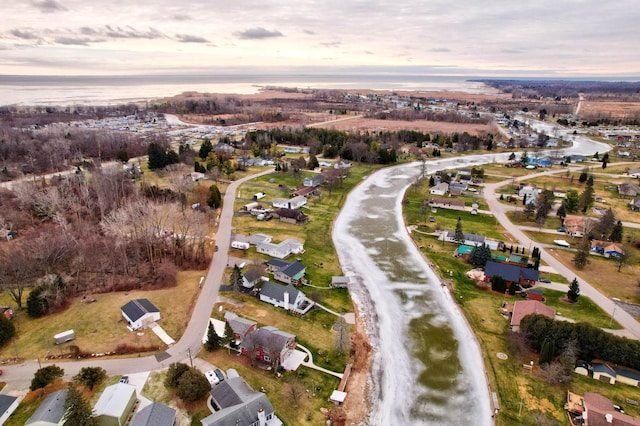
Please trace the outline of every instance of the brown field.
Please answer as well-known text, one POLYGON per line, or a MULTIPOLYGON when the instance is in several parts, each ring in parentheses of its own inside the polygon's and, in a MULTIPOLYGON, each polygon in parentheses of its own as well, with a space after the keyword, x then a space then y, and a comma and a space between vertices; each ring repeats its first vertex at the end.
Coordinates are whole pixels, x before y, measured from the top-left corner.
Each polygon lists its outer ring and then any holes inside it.
POLYGON ((580 111, 580 116, 585 118, 594 117, 608 117, 615 118, 640 119, 640 101, 632 102, 634 101, 598 100, 587 100, 582 103, 580 111))
POLYGON ((487 125, 442 122, 438 122, 421 120, 409 121, 384 120, 361 117, 356 117, 348 119, 340 119, 320 124, 313 127, 328 128, 343 131, 362 131, 366 130, 379 131, 395 131, 403 129, 430 132, 452 133, 456 132, 461 133, 466 131, 470 134, 477 135, 481 133, 489 133, 491 128, 487 125))

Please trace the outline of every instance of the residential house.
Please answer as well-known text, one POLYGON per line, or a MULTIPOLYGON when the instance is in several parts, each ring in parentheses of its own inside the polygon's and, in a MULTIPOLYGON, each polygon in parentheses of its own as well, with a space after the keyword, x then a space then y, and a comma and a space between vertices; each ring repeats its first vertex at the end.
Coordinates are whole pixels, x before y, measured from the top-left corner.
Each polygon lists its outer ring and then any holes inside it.
POLYGON ((336 169, 342 169, 342 170, 351 168, 351 163, 347 161, 341 160, 339 160, 332 166, 336 169))
POLYGON ((285 240, 278 244, 270 243, 261 243, 257 244, 256 249, 257 253, 265 254, 278 259, 283 259, 288 256, 292 254, 299 254, 304 253, 304 247, 302 243, 292 238, 285 240))
POLYGON ((26 421, 25 426, 57 426, 62 424, 62 419, 65 413, 64 405, 68 390, 64 389, 49 394, 27 421, 26 421))
POLYGON ((624 182, 620 184, 617 187, 619 195, 624 198, 629 197, 637 197, 640 193, 640 186, 630 182, 624 182))
POLYGON ((459 181, 471 181, 472 177, 472 173, 471 169, 461 169, 457 172, 456 176, 459 181))
POLYGON ((636 178, 640 178, 640 168, 630 168, 627 170, 627 174, 629 177, 636 178))
POLYGON ((105 388, 102 394, 95 405, 93 412, 97 426, 121 426, 127 424, 127 420, 133 409, 137 400, 136 387, 127 383, 120 382, 105 388))
POLYGON ((601 381, 610 384, 615 384, 616 380, 616 373, 614 369, 608 363, 595 360, 592 363, 592 368, 593 379, 601 381))
POLYGON ((613 368, 616 374, 616 381, 627 385, 636 387, 640 386, 640 371, 616 365, 614 365, 613 368))
POLYGON ((299 291, 296 287, 291 284, 285 286, 267 281, 263 283, 260 292, 260 300, 264 302, 269 303, 277 307, 300 314, 305 314, 313 307, 314 303, 308 299, 306 297, 303 292, 299 291))
POLYGON ((308 177, 304 178, 303 182, 303 186, 306 187, 316 187, 320 185, 326 181, 325 177, 321 174, 315 174, 315 175, 308 177))
POLYGON ((515 302, 511 316, 510 325, 511 330, 515 332, 519 332, 522 319, 526 316, 532 314, 536 314, 543 315, 554 320, 555 316, 555 312, 554 309, 537 300, 524 300, 515 302))
MULTIPOLYGON (((464 237, 464 241, 458 243, 469 246, 479 246, 485 243, 485 237, 481 235, 470 233, 463 233, 464 237)), ((455 241, 455 231, 450 230, 442 232, 438 240, 457 243, 459 242, 455 241)))
POLYGON ((331 288, 348 288, 348 284, 350 283, 350 277, 342 276, 332 276, 330 287, 331 285, 331 288))
POLYGON ((454 252, 454 256, 456 257, 460 257, 466 261, 467 261, 469 256, 475 247, 469 245, 461 244, 456 247, 456 248, 454 252))
POLYGON ((240 344, 241 353, 249 357, 250 359, 268 363, 276 369, 292 354, 296 346, 295 337, 294 335, 281 331, 274 327, 270 326, 265 326, 247 334, 240 344))
POLYGON ((252 288, 261 281, 262 277, 262 268, 256 265, 251 265, 248 269, 242 276, 242 286, 245 288, 252 288))
POLYGON ((462 191, 466 190, 468 186, 466 182, 452 182, 450 183, 449 184, 449 191, 451 192, 457 189, 458 189, 461 191, 462 191))
POLYGON ((219 154, 225 155, 229 155, 233 154, 234 150, 234 148, 228 144, 223 142, 219 142, 214 145, 213 146, 213 150, 216 154, 221 155, 219 154))
POLYGON ((590 218, 583 216, 571 215, 567 215, 565 218, 563 223, 566 234, 570 236, 581 237, 586 234, 591 227, 592 221, 590 218))
POLYGON ((308 197, 313 195, 317 195, 319 190, 318 187, 312 186, 303 186, 298 188, 294 191, 292 195, 295 197, 301 196, 304 197, 308 197))
POLYGON ((553 196, 559 198, 566 198, 566 190, 554 188, 553 191, 553 196))
POLYGON ((155 402, 154 402, 149 405, 139 410, 136 414, 130 426, 176 426, 176 410, 165 405, 155 402))
POLYGON ((272 239, 272 236, 267 235, 263 234, 253 234, 248 237, 248 242, 251 244, 256 246, 263 243, 270 243, 272 239))
POLYGON ((640 198, 635 198, 630 201, 629 205, 632 211, 640 211, 640 198))
POLYGON ((485 264, 485 276, 484 281, 489 282, 493 276, 499 276, 506 280, 508 288, 512 283, 521 284, 529 284, 534 285, 539 277, 539 271, 534 269, 524 267, 516 265, 497 262, 490 260, 485 264))
POLYGON ((276 270, 274 273, 274 279, 289 284, 299 285, 305 282, 304 274, 305 276, 306 267, 303 263, 299 261, 293 262, 287 262, 287 265, 284 265, 276 270))
POLYGON ((230 311, 225 311, 224 318, 231 328, 233 332, 234 336, 236 342, 240 342, 244 339, 246 335, 256 330, 257 326, 256 322, 240 317, 236 314, 230 311))
POLYGON ((272 217, 278 218, 280 221, 293 224, 304 224, 309 221, 309 217, 299 210, 292 209, 286 208, 279 208, 269 213, 269 215, 272 217))
POLYGON ((613 257, 618 258, 623 257, 625 253, 622 244, 614 242, 597 240, 591 240, 591 251, 598 254, 602 255, 605 257, 613 257))
POLYGON ((526 196, 526 203, 534 202, 534 204, 536 200, 541 191, 541 189, 535 186, 531 185, 525 185, 520 188, 518 194, 524 201, 526 196))
POLYGON ((434 195, 443 196, 447 194, 449 188, 449 184, 445 182, 441 182, 436 185, 432 187, 431 187, 429 191, 431 195, 434 195))
POLYGON ((640 426, 640 419, 632 417, 622 412, 619 407, 617 409, 611 400, 599 394, 590 392, 586 392, 583 397, 584 403, 584 412, 582 416, 584 421, 584 426, 605 426, 609 425, 616 426, 640 426))
POLYGON ((427 205, 431 207, 440 207, 450 209, 460 210, 464 210, 465 205, 465 201, 452 200, 449 198, 432 198, 423 201, 423 206, 427 205))
POLYGON ((289 265, 291 262, 286 261, 281 259, 271 259, 265 263, 268 272, 274 273, 278 270, 289 265))
POLYGON ((280 198, 276 198, 272 201, 272 205, 274 208, 297 209, 307 204, 307 199, 303 196, 298 196, 288 199, 280 198))
POLYGON ((17 397, 3 394, 0 394, 0 425, 2 425, 17 408, 19 404, 19 401, 17 397))
POLYGON ((134 299, 121 307, 121 312, 123 317, 127 322, 129 329, 133 331, 150 325, 161 319, 160 318, 160 310, 152 304, 148 299, 134 299))
POLYGON ((267 426, 283 426, 282 421, 276 416, 273 408, 265 393, 252 390, 246 382, 240 377, 230 377, 211 388, 211 403, 217 411, 201 420, 202 426, 229 426, 244 425, 267 426))

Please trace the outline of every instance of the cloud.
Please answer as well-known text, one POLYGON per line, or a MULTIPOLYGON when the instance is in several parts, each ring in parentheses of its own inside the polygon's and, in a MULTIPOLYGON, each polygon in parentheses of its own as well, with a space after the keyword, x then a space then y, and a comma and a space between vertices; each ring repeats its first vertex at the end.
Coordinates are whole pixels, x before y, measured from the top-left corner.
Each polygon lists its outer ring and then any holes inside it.
POLYGON ((260 27, 255 28, 250 29, 243 31, 234 33, 238 38, 243 39, 265 39, 270 38, 281 37, 284 35, 278 31, 269 31, 264 28, 260 27))
POLYGON ((69 10, 55 0, 40 0, 42 1, 31 0, 31 4, 38 9, 43 13, 54 13, 60 11, 66 11, 69 10))
POLYGON ((430 51, 428 52, 441 53, 445 53, 450 52, 452 51, 448 48, 433 48, 428 50, 430 51))
POLYGON ((175 14, 171 16, 171 20, 172 19, 176 21, 187 21, 192 19, 189 15, 183 14, 175 14))
POLYGON ((332 48, 339 47, 342 43, 338 41, 333 41, 335 42, 326 42, 320 43, 321 45, 325 47, 332 48))
POLYGON ((67 45, 88 46, 89 43, 96 40, 91 40, 87 38, 62 37, 56 37, 53 41, 58 44, 65 45, 67 45))
POLYGON ((207 43, 210 41, 202 37, 192 35, 184 34, 176 34, 176 39, 181 42, 184 43, 207 43))
POLYGON ((316 35, 316 32, 309 30, 303 30, 304 33, 310 35, 316 35))
POLYGON ((134 28, 130 26, 120 27, 114 27, 107 25, 105 28, 104 35, 108 37, 123 39, 121 38, 144 39, 151 39, 164 38, 164 35, 157 30, 151 27, 148 31, 141 31, 134 28))
POLYGON ((25 40, 39 40, 40 38, 41 37, 32 32, 30 32, 32 31, 15 29, 10 31, 11 34, 16 37, 25 40))

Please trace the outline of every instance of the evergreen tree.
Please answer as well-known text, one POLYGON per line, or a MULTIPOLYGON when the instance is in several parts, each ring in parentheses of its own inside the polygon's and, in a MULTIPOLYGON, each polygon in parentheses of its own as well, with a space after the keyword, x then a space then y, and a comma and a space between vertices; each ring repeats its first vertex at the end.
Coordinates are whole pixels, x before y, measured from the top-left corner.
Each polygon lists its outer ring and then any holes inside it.
POLYGON ((527 219, 531 219, 531 218, 535 212, 536 211, 534 203, 528 203, 525 205, 524 212, 525 214, 527 219))
POLYGON ((212 322, 210 322, 207 331, 207 340, 204 345, 205 349, 210 352, 219 349, 221 346, 221 338, 216 332, 212 322))
POLYGON ((494 275, 491 279, 491 286, 492 290, 501 293, 505 293, 507 289, 507 284, 506 280, 502 277, 498 275, 494 275))
POLYGON ((556 213, 557 218, 558 216, 563 222, 566 215, 566 211, 565 204, 566 203, 562 202, 558 209, 556 213))
POLYGON ((194 368, 188 368, 180 377, 178 381, 178 385, 176 388, 176 396, 177 396, 184 401, 190 402, 197 401, 205 397, 211 389, 211 385, 203 373, 194 368))
POLYGON ((430 176, 429 181, 429 186, 431 187, 435 186, 435 180, 433 176, 434 175, 430 176))
POLYGON ((242 285, 242 273, 238 265, 234 265, 233 269, 230 276, 230 284, 235 292, 239 292, 242 285))
POLYGON ((148 167, 152 170, 164 168, 168 164, 167 160, 167 156, 165 150, 156 143, 150 143, 147 150, 148 158, 148 167))
POLYGON ((480 246, 475 246, 472 250, 469 256, 469 263, 476 267, 484 267, 491 258, 491 250, 485 243, 480 246))
POLYGON ((92 426, 95 424, 92 415, 92 410, 90 405, 83 397, 80 391, 70 383, 66 398, 64 402, 64 408, 65 412, 63 418, 63 426, 92 426))
POLYGON ((235 336, 232 328, 229 322, 225 320, 225 330, 223 340, 223 344, 228 345, 235 344, 235 336))
POLYGON ((202 143, 199 150, 198 155, 203 160, 207 158, 209 154, 209 153, 213 151, 213 146, 210 140, 209 139, 205 139, 202 143))
POLYGON ((99 367, 83 367, 75 377, 74 375, 74 382, 80 383, 90 390, 93 390, 95 386, 104 380, 107 376, 106 372, 103 368, 99 367))
POLYGON ((43 367, 37 370, 35 373, 30 386, 30 390, 34 390, 38 389, 43 388, 47 385, 53 382, 64 375, 64 370, 54 364, 49 366, 43 367))
POLYGON ((555 354, 555 345, 554 340, 548 338, 543 341, 541 348, 539 361, 539 365, 549 364, 552 360, 555 354))
POLYGON ((597 223, 594 230, 598 237, 603 239, 607 237, 611 232, 616 223, 615 216, 613 210, 610 208, 605 211, 605 212, 597 223))
POLYGON ((0 315, 0 348, 11 339, 16 333, 15 326, 13 322, 3 315, 0 315))
POLYGON ((189 369, 189 366, 183 363, 172 363, 169 367, 164 382, 165 388, 173 389, 177 388, 179 381, 180 377, 189 369))
POLYGON ((461 221, 461 217, 458 217, 457 223, 456 225, 454 237, 454 241, 459 244, 465 243, 465 239, 461 221))
POLYGON ((622 223, 619 219, 614 226, 608 239, 614 242, 620 242, 622 241, 623 233, 623 227, 622 223))
POLYGON ((584 213, 593 205, 594 201, 594 190, 592 186, 587 186, 584 190, 580 195, 579 202, 579 209, 584 213))
POLYGON ((575 279, 571 282, 570 287, 567 293, 567 297, 570 301, 574 303, 577 302, 580 294, 579 282, 578 284, 577 278, 573 278, 575 279))
POLYGON ((587 180, 589 176, 588 173, 588 169, 586 168, 584 169, 583 169, 579 177, 579 182, 581 183, 585 183, 587 180))
POLYGON ((580 196, 576 190, 568 190, 565 197, 564 204, 567 213, 574 213, 578 211, 579 205, 580 196))
POLYGON ((309 159, 307 166, 310 170, 313 170, 319 167, 319 162, 314 154, 310 154, 309 159))
POLYGON ((593 187, 594 183, 594 179, 593 175, 589 175, 588 179, 587 177, 586 185, 590 187, 593 187))
POLYGON ((216 184, 209 186, 209 194, 207 200, 207 205, 212 208, 218 208, 222 206, 222 197, 219 189, 216 184))

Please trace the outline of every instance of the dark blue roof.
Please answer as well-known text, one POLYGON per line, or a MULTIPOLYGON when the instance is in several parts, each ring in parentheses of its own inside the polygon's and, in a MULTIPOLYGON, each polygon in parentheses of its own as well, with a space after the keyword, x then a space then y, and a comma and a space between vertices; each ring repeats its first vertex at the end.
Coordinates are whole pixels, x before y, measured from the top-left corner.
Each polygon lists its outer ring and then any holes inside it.
POLYGON ((640 381, 640 371, 635 370, 620 366, 613 366, 613 368, 617 374, 618 376, 622 376, 630 378, 636 380, 640 381))
POLYGON ((260 294, 265 296, 279 301, 284 303, 284 293, 287 292, 289 293, 289 300, 291 303, 296 300, 300 292, 291 284, 285 286, 268 281, 263 283, 260 294))
POLYGON ((492 277, 496 275, 500 276, 508 281, 515 282, 519 282, 521 278, 528 280, 535 281, 539 278, 539 271, 534 269, 526 268, 520 266, 496 262, 492 261, 488 261, 485 266, 485 276, 492 277))
POLYGON ((291 278, 295 277, 298 274, 306 269, 306 266, 302 263, 298 261, 294 261, 296 262, 291 263, 288 265, 279 269, 277 272, 282 273, 291 278))
POLYGON ((120 308, 130 320, 134 322, 141 318, 147 313, 156 312, 160 312, 158 308, 153 305, 148 299, 134 299, 129 302, 120 308))

